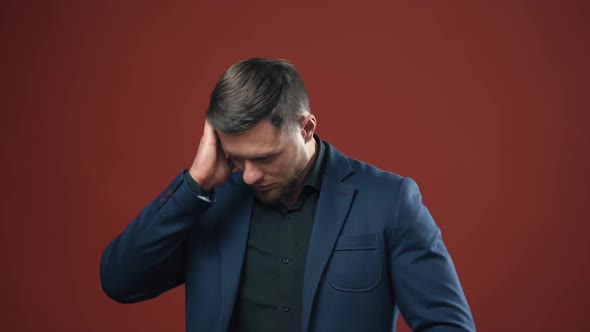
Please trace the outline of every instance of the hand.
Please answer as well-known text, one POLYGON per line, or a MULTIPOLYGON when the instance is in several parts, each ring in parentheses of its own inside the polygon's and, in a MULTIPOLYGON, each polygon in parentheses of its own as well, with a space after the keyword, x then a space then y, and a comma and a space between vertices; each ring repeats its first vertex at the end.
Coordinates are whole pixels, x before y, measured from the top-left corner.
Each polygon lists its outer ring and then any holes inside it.
POLYGON ((211 125, 206 120, 203 132, 199 145, 198 151, 192 165, 188 171, 191 176, 203 189, 207 191, 225 182, 231 174, 234 166, 230 160, 225 155, 217 134, 211 125))

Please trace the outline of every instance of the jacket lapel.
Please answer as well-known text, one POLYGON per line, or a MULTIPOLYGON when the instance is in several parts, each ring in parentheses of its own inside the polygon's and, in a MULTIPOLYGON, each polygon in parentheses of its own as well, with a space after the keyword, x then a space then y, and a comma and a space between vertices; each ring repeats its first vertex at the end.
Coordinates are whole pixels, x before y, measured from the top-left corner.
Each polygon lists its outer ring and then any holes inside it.
POLYGON ((249 231, 253 202, 253 193, 244 185, 240 185, 240 190, 232 193, 236 195, 229 201, 240 202, 227 208, 229 215, 220 226, 219 231, 220 260, 221 270, 222 298, 222 308, 221 317, 222 331, 227 330, 233 309, 239 285, 249 231))
POLYGON ((353 171, 347 158, 328 144, 326 143, 327 162, 324 175, 308 251, 305 270, 302 305, 302 324, 304 332, 308 330, 313 304, 317 288, 324 272, 326 266, 352 203, 355 192, 355 187, 348 184, 342 183, 342 179, 353 171))

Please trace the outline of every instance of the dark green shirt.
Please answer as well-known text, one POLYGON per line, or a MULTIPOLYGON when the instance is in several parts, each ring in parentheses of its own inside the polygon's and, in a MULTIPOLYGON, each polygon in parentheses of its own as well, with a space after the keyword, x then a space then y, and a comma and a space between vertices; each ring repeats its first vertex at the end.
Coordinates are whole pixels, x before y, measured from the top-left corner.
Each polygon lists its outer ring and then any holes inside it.
MULTIPOLYGON (((229 332, 301 331, 301 313, 304 272, 308 247, 321 186, 325 149, 320 139, 315 136, 319 149, 315 163, 306 179, 301 193, 296 203, 290 208, 280 203, 270 206, 255 200, 253 208, 250 229, 240 283, 229 332)), ((204 194, 192 179, 187 179, 198 194, 204 194)))

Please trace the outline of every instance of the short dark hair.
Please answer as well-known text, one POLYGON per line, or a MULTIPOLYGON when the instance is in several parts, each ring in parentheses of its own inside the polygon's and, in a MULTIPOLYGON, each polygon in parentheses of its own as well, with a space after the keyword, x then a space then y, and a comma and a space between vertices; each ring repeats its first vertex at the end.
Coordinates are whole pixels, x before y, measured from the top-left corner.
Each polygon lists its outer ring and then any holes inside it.
POLYGON ((294 65, 287 61, 264 58, 252 58, 235 63, 226 70, 217 83, 211 95, 210 102, 206 115, 208 121, 215 129, 223 132, 232 133, 244 131, 254 127, 260 120, 269 119, 274 126, 281 130, 287 125, 298 121, 301 115, 310 110, 308 94, 300 77, 294 65))

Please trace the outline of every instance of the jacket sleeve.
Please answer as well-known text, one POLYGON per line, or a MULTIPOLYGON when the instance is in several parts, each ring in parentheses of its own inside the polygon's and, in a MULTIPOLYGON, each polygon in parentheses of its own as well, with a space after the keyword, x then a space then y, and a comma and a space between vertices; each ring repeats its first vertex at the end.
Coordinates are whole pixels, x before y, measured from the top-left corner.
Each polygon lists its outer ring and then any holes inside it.
POLYGON ((435 331, 439 332, 464 331, 476 331, 473 318, 453 263, 441 237, 441 233, 427 209, 423 204, 419 190, 413 179, 405 178, 401 183, 390 242, 391 246, 390 265, 393 284, 394 297, 402 315, 413 331, 435 331))
POLYGON ((137 218, 130 223, 123 232, 112 241, 103 252, 100 265, 100 277, 103 290, 111 298, 122 303, 131 303, 146 300, 157 296, 164 292, 184 283, 184 244, 185 240, 202 215, 212 203, 201 198, 189 188, 184 174, 180 174, 172 182, 157 198, 143 209, 137 218))

